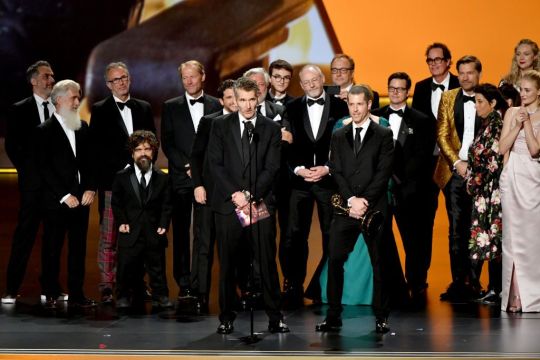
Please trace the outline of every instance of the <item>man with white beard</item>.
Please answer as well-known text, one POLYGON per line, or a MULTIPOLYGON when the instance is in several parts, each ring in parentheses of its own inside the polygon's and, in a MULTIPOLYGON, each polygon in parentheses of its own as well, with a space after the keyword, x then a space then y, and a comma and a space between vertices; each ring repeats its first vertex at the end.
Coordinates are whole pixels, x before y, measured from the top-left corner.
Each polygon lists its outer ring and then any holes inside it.
POLYGON ((73 80, 62 80, 54 86, 51 93, 51 100, 55 107, 53 115, 37 128, 36 141, 36 157, 43 184, 43 196, 45 209, 41 284, 43 293, 46 297, 46 307, 55 309, 55 303, 61 289, 59 284, 60 256, 65 236, 68 236, 68 289, 70 294, 69 301, 70 306, 84 307, 93 306, 95 302, 85 297, 83 289, 89 209, 94 199, 95 189, 93 169, 90 167, 88 125, 79 118, 78 111, 81 95, 80 85, 73 80))

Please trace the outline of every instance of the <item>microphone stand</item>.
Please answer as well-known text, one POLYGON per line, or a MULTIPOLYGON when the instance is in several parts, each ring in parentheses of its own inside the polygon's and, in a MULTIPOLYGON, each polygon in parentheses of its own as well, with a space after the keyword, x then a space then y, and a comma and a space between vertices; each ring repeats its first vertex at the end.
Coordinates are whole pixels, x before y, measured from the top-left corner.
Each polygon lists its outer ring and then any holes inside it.
MULTIPOLYGON (((254 239, 253 234, 252 199, 248 200, 250 222, 249 229, 249 236, 248 240, 250 245, 250 273, 248 279, 248 290, 249 294, 248 298, 250 313, 250 335, 240 338, 241 341, 247 344, 251 344, 256 343, 262 339, 254 332, 254 310, 256 298, 255 286, 254 284, 255 280, 254 263, 255 253, 254 255, 253 243, 254 239)), ((252 172, 252 162, 251 141, 253 141, 255 146, 255 161, 257 157, 257 140, 258 140, 253 132, 254 128, 248 130, 248 137, 250 141, 249 152, 249 164, 248 169, 249 173, 248 178, 248 187, 251 191, 253 185, 252 172)), ((257 164, 255 164, 255 176, 257 169, 257 164)), ((252 193, 256 194, 256 188, 252 193)), ((259 241, 259 237, 257 237, 257 242, 259 241)), ((259 248, 259 257, 260 255, 260 246, 259 248)))

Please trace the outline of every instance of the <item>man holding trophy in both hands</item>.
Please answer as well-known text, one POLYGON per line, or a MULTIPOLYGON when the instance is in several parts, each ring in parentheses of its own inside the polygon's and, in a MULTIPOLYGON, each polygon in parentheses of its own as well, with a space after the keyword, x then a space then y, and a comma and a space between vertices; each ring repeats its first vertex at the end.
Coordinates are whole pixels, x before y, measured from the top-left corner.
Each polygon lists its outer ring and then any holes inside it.
POLYGON ((337 209, 330 230, 328 277, 327 291, 329 307, 325 320, 315 327, 318 332, 339 331, 342 325, 341 315, 342 309, 341 301, 343 290, 343 264, 353 249, 359 234, 363 232, 373 267, 373 279, 374 289, 372 306, 376 317, 376 332, 382 334, 389 331, 387 320, 389 309, 389 296, 382 280, 382 269, 380 259, 380 251, 382 231, 371 231, 366 228, 370 218, 376 230, 376 218, 371 211, 379 211, 383 216, 387 216, 388 206, 386 195, 389 179, 392 173, 393 151, 393 139, 391 130, 377 124, 371 117, 370 110, 374 94, 368 86, 352 86, 347 98, 348 106, 352 122, 335 132, 332 139, 329 164, 330 172, 337 183, 339 195, 347 202, 348 212, 337 209))

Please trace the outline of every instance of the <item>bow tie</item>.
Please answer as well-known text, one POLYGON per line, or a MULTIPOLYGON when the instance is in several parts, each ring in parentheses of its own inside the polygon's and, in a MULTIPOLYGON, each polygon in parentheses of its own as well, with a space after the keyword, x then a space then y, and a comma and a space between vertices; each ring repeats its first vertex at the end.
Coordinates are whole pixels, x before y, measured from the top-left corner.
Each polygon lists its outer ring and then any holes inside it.
POLYGON ((194 99, 189 99, 190 105, 192 105, 192 106, 197 103, 202 103, 202 104, 204 103, 204 99, 203 96, 198 97, 200 98, 194 99))
POLYGON ((132 102, 133 101, 129 100, 125 102, 116 102, 117 105, 121 111, 125 108, 124 107, 132 108, 132 102))
POLYGON ((433 83, 432 81, 431 86, 432 91, 434 91, 438 88, 440 88, 443 93, 445 90, 445 86, 441 84, 438 84, 434 82, 433 83))
POLYGON ((325 102, 324 98, 321 97, 315 100, 310 98, 308 98, 307 101, 308 106, 312 106, 315 102, 316 103, 323 106, 325 102))
POLYGON ((401 117, 403 117, 404 113, 402 109, 396 110, 393 109, 389 107, 388 110, 388 116, 390 116, 392 114, 396 114, 401 117))
POLYGON ((463 98, 463 102, 464 104, 469 101, 473 101, 471 102, 475 103, 475 98, 474 96, 470 96, 464 95, 463 98))

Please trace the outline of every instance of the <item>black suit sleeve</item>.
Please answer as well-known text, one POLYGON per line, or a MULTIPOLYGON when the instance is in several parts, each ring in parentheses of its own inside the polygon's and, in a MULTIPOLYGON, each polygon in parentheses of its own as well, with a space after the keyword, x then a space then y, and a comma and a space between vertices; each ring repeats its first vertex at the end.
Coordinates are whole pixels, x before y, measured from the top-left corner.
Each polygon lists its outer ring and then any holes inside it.
POLYGON ((346 140, 341 132, 339 133, 334 133, 331 139, 330 150, 330 158, 328 164, 330 172, 334 179, 338 187, 339 192, 345 200, 347 200, 355 195, 347 180, 343 174, 343 167, 344 155, 342 149, 343 144, 346 140))
POLYGON ((182 169, 189 163, 189 158, 175 146, 175 141, 174 124, 175 118, 174 103, 166 103, 163 104, 162 113, 161 132, 162 148, 169 161, 177 168, 182 169))
POLYGON ((162 200, 161 213, 159 223, 159 227, 166 229, 168 229, 170 222, 172 214, 173 208, 171 196, 171 189, 166 180, 163 189, 163 195, 162 200))
POLYGON ((126 202, 125 196, 126 194, 125 192, 128 188, 129 184, 123 183, 121 175, 116 175, 113 182, 112 189, 111 207, 112 207, 115 223, 118 227, 124 224, 129 224, 128 217, 124 205, 126 202))
POLYGON ((8 109, 6 134, 5 139, 5 149, 8 156, 11 161, 16 168, 20 169, 22 164, 22 160, 25 156, 23 152, 24 146, 23 142, 21 141, 22 137, 16 114, 15 107, 13 106, 8 109))

